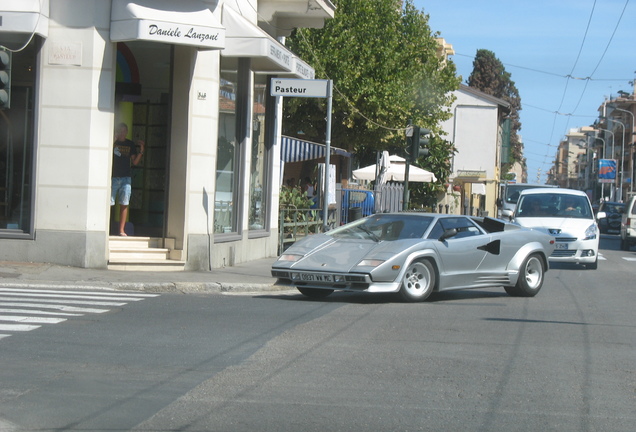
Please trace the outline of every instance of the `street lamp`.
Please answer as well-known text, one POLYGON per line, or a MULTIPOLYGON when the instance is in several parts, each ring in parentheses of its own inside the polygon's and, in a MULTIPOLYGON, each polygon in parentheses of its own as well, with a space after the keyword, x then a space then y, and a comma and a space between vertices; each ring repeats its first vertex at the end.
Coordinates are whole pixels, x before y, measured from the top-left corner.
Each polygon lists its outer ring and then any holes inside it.
POLYGON ((621 154, 621 159, 620 170, 621 168, 620 177, 620 183, 618 201, 622 201, 623 197, 623 184, 624 158, 625 136, 625 125, 621 122, 614 119, 608 117, 607 120, 618 124, 623 127, 622 141, 621 154))
MULTIPOLYGON (((629 114, 632 118, 632 126, 631 130, 632 140, 632 145, 634 142, 633 136, 636 135, 635 118, 634 114, 630 111, 622 109, 617 107, 613 104, 609 104, 606 106, 608 106, 615 110, 629 114)), ((634 179, 633 176, 633 168, 630 174, 631 178, 630 185, 630 192, 633 192, 634 179)))
MULTIPOLYGON (((613 160, 615 156, 614 149, 614 136, 613 132, 607 129, 602 128, 598 127, 595 127, 595 129, 604 131, 610 134, 612 139, 611 150, 611 157, 613 160)), ((615 188, 612 188, 610 192, 610 199, 613 200, 614 196, 615 188)), ((604 147, 604 155, 606 158, 606 153, 605 149, 606 149, 605 145, 606 145, 604 140, 603 139, 604 147)), ((614 185, 615 187, 615 183, 614 181, 614 185)))

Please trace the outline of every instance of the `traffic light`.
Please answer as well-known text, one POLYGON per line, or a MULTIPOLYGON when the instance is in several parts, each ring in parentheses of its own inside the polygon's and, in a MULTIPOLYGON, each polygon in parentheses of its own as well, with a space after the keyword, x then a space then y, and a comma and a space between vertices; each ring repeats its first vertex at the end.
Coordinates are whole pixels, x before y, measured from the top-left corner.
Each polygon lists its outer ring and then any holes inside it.
POLYGON ((10 108, 11 92, 11 69, 12 53, 4 49, 0 49, 0 109, 6 109, 10 108))
POLYGON ((429 143, 429 138, 426 136, 432 132, 428 129, 419 127, 420 126, 413 126, 413 132, 411 140, 411 146, 410 153, 412 161, 414 161, 418 158, 424 156, 428 156, 429 150, 427 147, 429 143))

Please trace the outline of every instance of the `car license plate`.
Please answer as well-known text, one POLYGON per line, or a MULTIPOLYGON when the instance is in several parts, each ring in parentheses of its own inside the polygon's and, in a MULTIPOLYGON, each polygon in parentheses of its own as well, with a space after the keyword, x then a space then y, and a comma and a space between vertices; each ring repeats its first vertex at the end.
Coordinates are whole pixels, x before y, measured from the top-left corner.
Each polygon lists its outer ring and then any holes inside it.
POLYGON ((333 277, 332 275, 314 274, 309 274, 301 273, 300 276, 301 280, 305 281, 322 282, 333 282, 333 277))
POLYGON ((564 250, 565 250, 569 249, 569 245, 566 243, 558 243, 558 241, 555 245, 555 249, 564 250))

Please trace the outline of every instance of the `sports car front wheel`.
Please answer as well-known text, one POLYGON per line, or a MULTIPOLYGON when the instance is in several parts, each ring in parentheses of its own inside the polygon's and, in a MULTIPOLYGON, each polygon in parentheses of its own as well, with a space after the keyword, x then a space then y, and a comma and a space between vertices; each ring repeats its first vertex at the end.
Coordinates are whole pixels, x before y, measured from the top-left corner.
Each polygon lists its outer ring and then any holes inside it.
POLYGON ((435 270, 429 260, 413 261, 407 268, 402 279, 402 284, 400 289, 400 293, 405 300, 411 302, 417 302, 426 300, 434 290, 435 284, 435 270))
POLYGON ((506 292, 511 296, 524 297, 534 297, 540 290, 543 284, 545 268, 542 258, 537 254, 532 254, 526 258, 521 267, 519 273, 519 277, 517 283, 514 287, 505 287, 506 292))

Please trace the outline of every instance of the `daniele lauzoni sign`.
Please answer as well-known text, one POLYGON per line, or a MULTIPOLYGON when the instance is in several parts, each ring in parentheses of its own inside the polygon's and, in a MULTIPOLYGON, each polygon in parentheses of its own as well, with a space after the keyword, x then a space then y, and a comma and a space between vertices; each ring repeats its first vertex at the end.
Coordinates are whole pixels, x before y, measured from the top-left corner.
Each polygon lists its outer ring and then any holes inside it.
POLYGON ((141 35, 139 39, 161 41, 171 43, 204 47, 211 48, 224 48, 225 44, 225 30, 215 28, 186 25, 180 24, 145 21, 140 24, 139 30, 146 33, 141 35))

